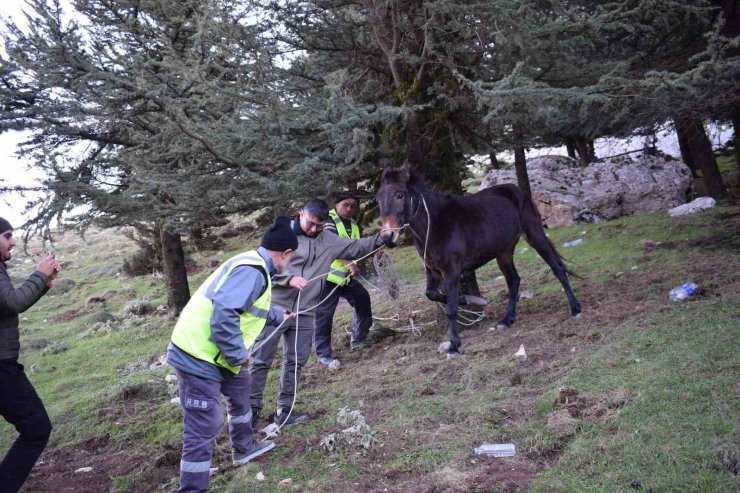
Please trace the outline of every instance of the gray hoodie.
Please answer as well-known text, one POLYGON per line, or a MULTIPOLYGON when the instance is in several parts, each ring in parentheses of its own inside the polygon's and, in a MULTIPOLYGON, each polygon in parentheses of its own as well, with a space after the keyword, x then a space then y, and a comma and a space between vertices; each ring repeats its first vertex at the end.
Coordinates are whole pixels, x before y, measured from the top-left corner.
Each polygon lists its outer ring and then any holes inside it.
MULTIPOLYGON (((307 236, 300 227, 297 217, 290 223, 298 239, 298 247, 292 257, 287 270, 282 274, 277 274, 273 277, 272 296, 272 303, 280 305, 292 311, 303 310, 312 307, 321 300, 317 298, 324 284, 332 262, 336 259, 351 260, 357 259, 367 255, 382 244, 382 240, 379 234, 357 240, 346 239, 331 233, 323 231, 314 237, 307 236), (310 281, 301 293, 300 307, 295 307, 299 291, 289 286, 290 280, 296 276, 305 278, 310 281), (324 275, 318 279, 310 280, 319 275, 324 275)), ((313 315, 314 310, 308 312, 313 315)))

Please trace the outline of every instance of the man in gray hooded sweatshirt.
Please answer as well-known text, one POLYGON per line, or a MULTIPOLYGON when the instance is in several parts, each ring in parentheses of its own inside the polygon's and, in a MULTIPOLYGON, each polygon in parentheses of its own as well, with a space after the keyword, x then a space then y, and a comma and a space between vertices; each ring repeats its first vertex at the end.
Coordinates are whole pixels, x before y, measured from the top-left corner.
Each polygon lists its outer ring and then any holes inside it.
POLYGON ((250 370, 252 381, 250 404, 255 427, 262 407, 263 393, 268 373, 274 359, 279 340, 283 339, 283 360, 275 421, 280 426, 299 424, 308 420, 308 416, 290 413, 302 369, 309 357, 313 338, 315 321, 315 305, 321 301, 318 297, 326 280, 332 262, 336 259, 354 260, 366 256, 383 244, 379 234, 357 240, 342 238, 334 234, 323 232, 323 227, 329 216, 329 207, 323 200, 313 199, 306 204, 291 224, 298 239, 298 247, 290 261, 287 272, 275 276, 272 288, 272 302, 298 314, 297 318, 289 320, 280 326, 266 326, 255 342, 250 370))

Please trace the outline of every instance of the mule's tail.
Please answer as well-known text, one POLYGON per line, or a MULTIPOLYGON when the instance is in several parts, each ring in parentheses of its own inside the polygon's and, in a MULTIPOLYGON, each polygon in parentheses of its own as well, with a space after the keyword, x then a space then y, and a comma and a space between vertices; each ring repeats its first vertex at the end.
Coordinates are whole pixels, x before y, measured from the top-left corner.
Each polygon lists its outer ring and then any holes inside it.
POLYGON ((548 257, 553 256, 552 260, 559 264, 567 274, 576 278, 581 279, 583 278, 566 267, 565 263, 566 259, 560 254, 555 246, 545 233, 540 214, 532 198, 525 193, 522 192, 520 200, 520 215, 522 223, 522 228, 524 232, 526 241, 549 263, 548 257))

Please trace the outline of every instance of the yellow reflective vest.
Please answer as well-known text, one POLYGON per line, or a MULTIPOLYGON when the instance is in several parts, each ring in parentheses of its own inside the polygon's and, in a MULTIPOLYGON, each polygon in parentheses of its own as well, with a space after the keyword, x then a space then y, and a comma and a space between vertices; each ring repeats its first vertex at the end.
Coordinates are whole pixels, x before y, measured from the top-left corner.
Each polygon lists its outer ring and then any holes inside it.
MULTIPOLYGON (((331 282, 340 286, 344 286, 350 283, 349 267, 348 269, 343 262, 338 259, 332 262, 331 266, 331 270, 327 277, 327 281, 331 282)), ((351 232, 348 232, 343 222, 334 208, 329 213, 330 218, 333 220, 336 226, 338 236, 345 238, 356 239, 360 238, 359 228, 354 220, 351 221, 351 232)))
POLYGON ((240 315, 240 326, 246 348, 250 348, 265 326, 271 303, 271 281, 266 262, 256 251, 249 251, 232 258, 220 266, 199 288, 191 298, 181 313, 172 335, 172 343, 186 353, 195 358, 211 363, 228 370, 235 374, 239 373, 241 366, 231 366, 218 348, 211 340, 211 328, 210 321, 213 310, 213 301, 205 296, 210 287, 215 285, 214 293, 218 291, 235 268, 245 265, 258 267, 264 271, 267 282, 267 287, 264 292, 249 309, 240 315))

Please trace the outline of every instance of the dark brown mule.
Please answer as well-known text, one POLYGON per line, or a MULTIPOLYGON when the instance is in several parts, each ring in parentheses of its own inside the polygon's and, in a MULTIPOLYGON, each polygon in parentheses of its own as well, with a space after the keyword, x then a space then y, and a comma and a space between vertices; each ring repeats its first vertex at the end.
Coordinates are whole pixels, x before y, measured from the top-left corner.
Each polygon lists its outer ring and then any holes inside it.
POLYGON ((561 257, 545 234, 539 214, 532 200, 515 185, 502 185, 490 187, 470 196, 459 196, 433 190, 405 165, 398 171, 388 166, 384 169, 376 198, 379 204, 382 224, 381 236, 388 247, 398 246, 402 226, 409 224, 416 248, 425 260, 426 282, 426 295, 430 300, 446 303, 445 312, 449 321, 450 343, 447 357, 455 357, 460 345, 457 317, 459 304, 466 304, 466 297, 459 292, 459 280, 463 271, 475 270, 495 258, 506 280, 509 292, 506 314, 498 324, 498 328, 507 328, 514 322, 520 279, 513 262, 514 251, 521 234, 550 267, 562 285, 568 299, 573 317, 580 314, 580 305, 569 284, 567 270, 561 257))

